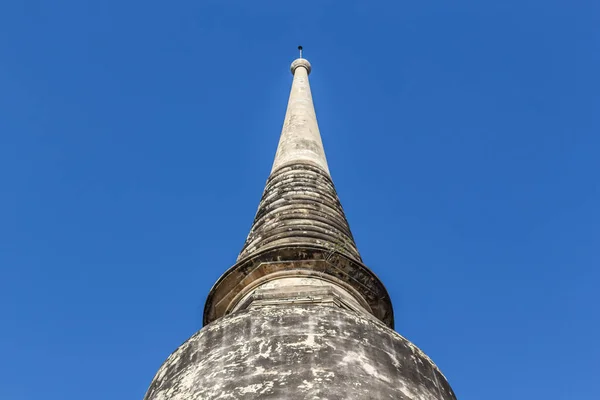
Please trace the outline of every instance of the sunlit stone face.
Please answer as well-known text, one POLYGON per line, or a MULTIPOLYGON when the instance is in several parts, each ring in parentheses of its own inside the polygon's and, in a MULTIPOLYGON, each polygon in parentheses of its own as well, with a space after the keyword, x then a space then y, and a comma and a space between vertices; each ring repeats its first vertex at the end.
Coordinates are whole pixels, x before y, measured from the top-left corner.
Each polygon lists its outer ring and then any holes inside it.
POLYGON ((329 172, 313 102, 308 77, 310 65, 305 59, 299 59, 294 62, 299 65, 292 64, 294 76, 286 113, 272 172, 284 165, 297 162, 307 162, 317 166, 328 174, 329 172))
POLYGON ((454 394, 443 376, 428 357, 411 343, 392 330, 380 323, 339 307, 315 304, 299 306, 268 306, 251 308, 228 315, 206 326, 175 351, 159 370, 144 400, 237 399, 382 399, 455 400, 454 394))

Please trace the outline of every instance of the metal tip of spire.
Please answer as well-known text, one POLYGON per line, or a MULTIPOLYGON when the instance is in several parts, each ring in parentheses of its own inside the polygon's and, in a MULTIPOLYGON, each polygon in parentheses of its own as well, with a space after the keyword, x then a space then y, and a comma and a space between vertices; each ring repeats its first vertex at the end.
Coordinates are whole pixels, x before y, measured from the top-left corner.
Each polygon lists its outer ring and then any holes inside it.
POLYGON ((295 74, 296 67, 303 66, 309 74, 311 71, 311 66, 309 62, 304 58, 303 57, 303 46, 298 46, 299 54, 300 52, 299 58, 295 59, 292 63, 290 67, 292 74, 295 74))

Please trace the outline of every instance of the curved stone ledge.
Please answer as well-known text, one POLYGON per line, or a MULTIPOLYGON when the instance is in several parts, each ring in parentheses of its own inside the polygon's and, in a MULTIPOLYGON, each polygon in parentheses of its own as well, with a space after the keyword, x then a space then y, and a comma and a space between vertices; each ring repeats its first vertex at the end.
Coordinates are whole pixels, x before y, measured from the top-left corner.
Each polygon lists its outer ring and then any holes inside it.
POLYGON ((306 275, 313 275, 323 279, 329 279, 348 288, 348 292, 358 301, 368 305, 367 309, 374 317, 390 327, 394 327, 393 311, 391 301, 383 284, 371 270, 363 264, 343 253, 332 250, 324 246, 307 246, 301 243, 291 243, 266 249, 250 258, 246 258, 236 264, 223 274, 210 291, 204 309, 204 325, 208 324, 229 313, 234 309, 239 299, 263 281, 276 274, 290 273, 295 274, 299 271, 306 275))

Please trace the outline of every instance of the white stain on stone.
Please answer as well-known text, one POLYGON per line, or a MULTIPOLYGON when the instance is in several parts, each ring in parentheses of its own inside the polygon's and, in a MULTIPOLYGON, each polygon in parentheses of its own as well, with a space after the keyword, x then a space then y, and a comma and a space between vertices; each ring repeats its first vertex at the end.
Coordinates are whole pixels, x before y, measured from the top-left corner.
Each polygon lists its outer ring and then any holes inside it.
POLYGON ((246 386, 242 387, 238 387, 234 390, 242 395, 250 393, 257 394, 263 394, 268 392, 272 389, 274 385, 274 381, 268 381, 258 384, 253 384, 246 386))
POLYGON ((303 391, 307 391, 312 389, 314 385, 313 383, 306 380, 303 380, 302 384, 301 384, 297 386, 298 388, 299 389, 303 391))

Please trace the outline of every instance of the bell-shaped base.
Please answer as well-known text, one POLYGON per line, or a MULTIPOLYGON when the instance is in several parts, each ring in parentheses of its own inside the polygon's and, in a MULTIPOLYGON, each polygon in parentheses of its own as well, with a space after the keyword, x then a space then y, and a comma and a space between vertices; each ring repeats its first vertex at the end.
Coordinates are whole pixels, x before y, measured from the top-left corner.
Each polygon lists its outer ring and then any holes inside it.
POLYGON ((335 305, 309 300, 303 304, 271 305, 257 305, 222 317, 206 326, 177 349, 160 368, 146 395, 144 400, 279 399, 349 399, 456 400, 455 396, 446 380, 429 358, 414 345, 380 322, 335 305))

